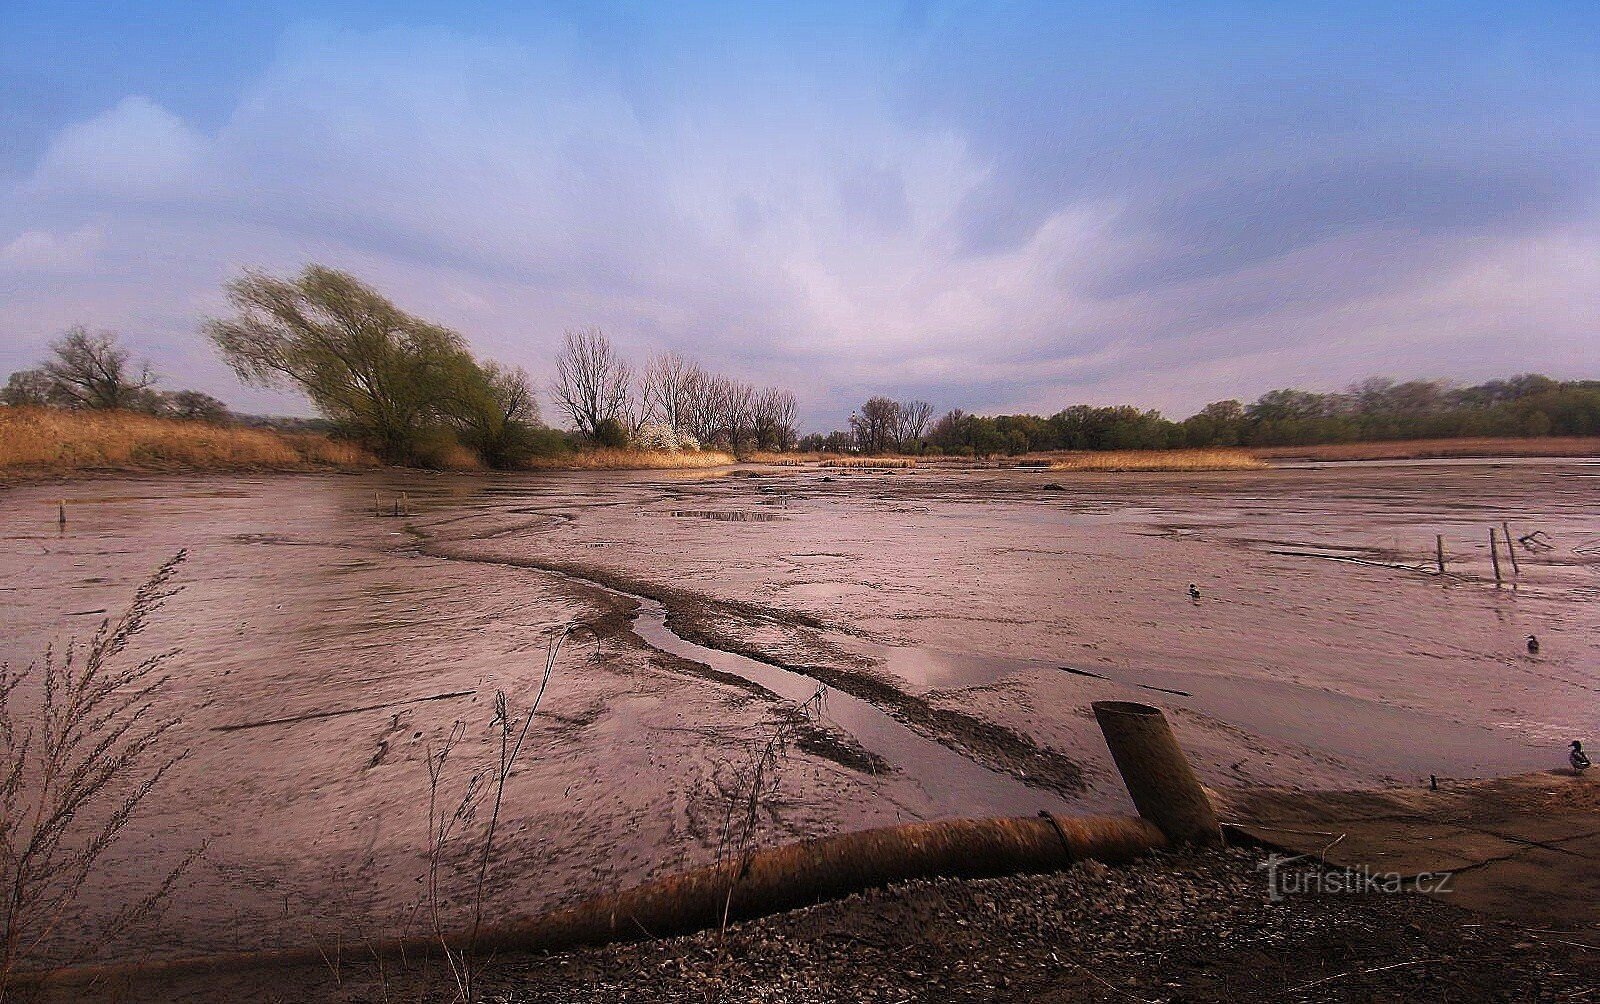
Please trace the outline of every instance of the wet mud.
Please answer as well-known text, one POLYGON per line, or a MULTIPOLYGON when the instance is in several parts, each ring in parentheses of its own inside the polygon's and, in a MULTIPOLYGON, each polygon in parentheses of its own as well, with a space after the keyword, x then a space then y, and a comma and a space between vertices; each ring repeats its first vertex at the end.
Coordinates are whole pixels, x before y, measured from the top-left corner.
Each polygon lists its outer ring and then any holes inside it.
POLYGON ((1164 706, 1206 782, 1344 789, 1551 767, 1600 718, 1600 467, 1583 462, 1479 463, 1180 475, 1082 475, 1021 471, 742 469, 736 472, 558 473, 505 477, 408 474, 137 479, 12 487, 0 493, 0 598, 7 608, 0 658, 24 666, 51 642, 88 634, 164 557, 188 547, 183 584, 130 655, 179 648, 168 706, 190 755, 96 876, 92 902, 117 903, 205 839, 211 843, 155 931, 100 953, 109 959, 304 944, 309 938, 400 933, 415 923, 425 861, 427 758, 459 720, 469 736, 455 784, 492 756, 487 729, 497 688, 516 706, 530 699, 552 639, 566 637, 528 758, 512 778, 489 909, 521 916, 715 857, 732 778, 779 727, 797 736, 759 821, 764 842, 942 816, 1128 808, 1087 708, 1094 699, 1134 699, 1164 706), (1488 528, 1504 521, 1550 545, 1519 550, 1520 574, 1496 588, 1488 558, 1488 528), (822 716, 796 723, 793 708, 822 685, 829 695, 822 716), (1447 574, 1431 573, 1435 533, 1446 537, 1447 574))

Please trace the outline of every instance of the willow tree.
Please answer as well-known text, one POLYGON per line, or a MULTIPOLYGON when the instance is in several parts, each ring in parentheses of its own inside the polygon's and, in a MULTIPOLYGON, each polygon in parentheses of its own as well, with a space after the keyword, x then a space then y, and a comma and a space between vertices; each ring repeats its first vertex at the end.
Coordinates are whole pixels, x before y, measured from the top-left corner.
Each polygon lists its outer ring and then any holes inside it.
POLYGON ((345 272, 313 264, 289 280, 250 270, 225 288, 236 316, 206 322, 206 334, 241 381, 261 387, 291 387, 303 392, 321 412, 369 444, 386 462, 418 462, 439 430, 452 424, 450 415, 461 412, 485 379, 458 333, 405 312, 373 288, 345 272))

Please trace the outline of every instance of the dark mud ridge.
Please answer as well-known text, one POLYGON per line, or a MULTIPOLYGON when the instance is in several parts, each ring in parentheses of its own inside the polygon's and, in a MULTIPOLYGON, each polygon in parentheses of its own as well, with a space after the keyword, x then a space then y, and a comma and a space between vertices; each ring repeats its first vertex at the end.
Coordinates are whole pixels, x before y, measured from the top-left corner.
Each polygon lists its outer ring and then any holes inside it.
POLYGON ((988 793, 996 802, 987 810, 1031 813, 1040 809, 1072 811, 1071 802, 1087 790, 1082 770, 1074 760, 1004 726, 958 711, 940 707, 861 672, 829 666, 788 665, 721 628, 729 620, 754 620, 821 631, 850 632, 806 614, 771 609, 739 601, 710 600, 683 590, 659 586, 576 563, 487 556, 439 545, 424 548, 428 556, 529 568, 557 574, 639 606, 632 627, 645 643, 676 658, 666 665, 736 686, 799 701, 820 683, 854 701, 836 717, 852 730, 870 730, 884 738, 887 729, 871 717, 888 718, 909 736, 886 737, 895 746, 923 746, 897 758, 857 735, 845 741, 821 728, 802 729, 801 748, 858 770, 874 773, 914 763, 942 773, 922 787, 955 786, 966 780, 975 789, 1021 785, 1038 793, 1030 797, 1025 791, 988 793), (961 778, 963 760, 980 774, 961 778))

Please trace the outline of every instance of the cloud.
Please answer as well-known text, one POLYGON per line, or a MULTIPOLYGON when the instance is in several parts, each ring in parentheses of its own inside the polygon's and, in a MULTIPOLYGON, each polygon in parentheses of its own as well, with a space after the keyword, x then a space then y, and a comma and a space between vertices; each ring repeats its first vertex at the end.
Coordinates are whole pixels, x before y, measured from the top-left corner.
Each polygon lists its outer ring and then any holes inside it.
POLYGON ((146 97, 131 95, 98 116, 66 127, 52 139, 25 191, 35 195, 65 194, 136 198, 166 193, 190 179, 204 157, 206 140, 179 118, 146 97))
POLYGON ((104 244, 103 237, 95 227, 84 227, 70 232, 58 233, 42 230, 25 231, 0 248, 0 272, 39 273, 79 270, 91 265, 104 244))
MULTIPOLYGON (((1101 85, 1096 106, 1040 75, 1048 36, 997 40, 1018 58, 974 71, 947 41, 973 32, 956 14, 894 23, 892 46, 922 45, 917 60, 844 58, 814 77, 746 52, 748 74, 731 83, 692 60, 628 60, 549 26, 529 36, 488 38, 444 30, 294 31, 221 121, 205 129, 140 96, 60 130, 0 218, 0 232, 21 233, 0 256, 19 275, 0 337, 0 369, 66 318, 121 329, 152 348, 162 369, 198 373, 227 399, 278 402, 234 389, 196 336, 200 317, 223 310, 219 285, 245 264, 286 271, 315 259, 365 275, 407 307, 460 328, 481 352, 544 374, 563 328, 599 323, 635 354, 671 347, 751 379, 795 386, 810 424, 832 426, 870 392, 924 396, 942 407, 1051 410, 1079 400, 1127 400, 1177 411, 1291 382, 1327 388, 1372 372, 1476 376, 1538 368, 1576 376, 1582 333, 1594 331, 1592 250, 1596 244, 1594 175, 1566 133, 1512 146, 1466 129, 1448 140, 1363 106, 1361 130, 1295 119, 1264 89, 1185 103, 1143 82, 1117 97, 1104 65, 1072 71, 1101 85), (944 92, 964 80, 961 102, 944 92)), ((1307 114, 1330 101, 1277 97, 1307 114)), ((1193 84, 1194 68, 1179 68, 1174 86, 1193 84)))

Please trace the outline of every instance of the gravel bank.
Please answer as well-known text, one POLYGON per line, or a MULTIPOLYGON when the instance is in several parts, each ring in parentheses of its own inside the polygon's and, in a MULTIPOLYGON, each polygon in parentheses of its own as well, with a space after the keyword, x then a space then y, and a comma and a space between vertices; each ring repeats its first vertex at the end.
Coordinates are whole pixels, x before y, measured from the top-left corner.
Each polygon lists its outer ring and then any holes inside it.
POLYGON ((1381 893, 1301 895, 1267 903, 1262 851, 1238 850, 1159 857, 1124 869, 1089 864, 1058 875, 979 880, 915 882, 733 927, 723 941, 717 933, 524 960, 499 960, 490 999, 511 1004, 605 1000, 648 1002, 1019 1001, 1586 1001, 1600 998, 1600 953, 1562 942, 1600 942, 1593 932, 1559 935, 1521 931, 1423 896, 1381 893))

